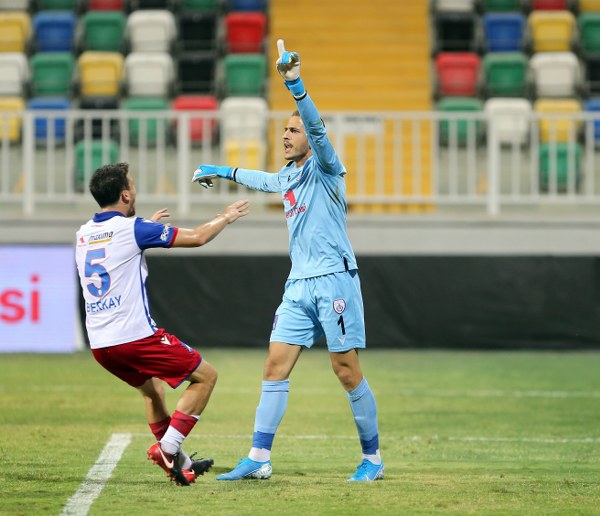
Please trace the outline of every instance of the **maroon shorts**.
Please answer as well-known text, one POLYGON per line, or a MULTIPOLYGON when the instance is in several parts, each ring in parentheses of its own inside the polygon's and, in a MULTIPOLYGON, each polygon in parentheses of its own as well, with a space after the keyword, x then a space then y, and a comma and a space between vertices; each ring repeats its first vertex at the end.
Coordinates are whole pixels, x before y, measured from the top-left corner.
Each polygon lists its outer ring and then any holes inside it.
POLYGON ((202 360, 201 356, 198 352, 179 340, 176 336, 166 333, 163 329, 159 329, 153 335, 133 342, 92 350, 94 356, 97 362, 110 372, 133 387, 139 387, 152 377, 160 378, 174 388, 178 386, 198 367, 202 360))

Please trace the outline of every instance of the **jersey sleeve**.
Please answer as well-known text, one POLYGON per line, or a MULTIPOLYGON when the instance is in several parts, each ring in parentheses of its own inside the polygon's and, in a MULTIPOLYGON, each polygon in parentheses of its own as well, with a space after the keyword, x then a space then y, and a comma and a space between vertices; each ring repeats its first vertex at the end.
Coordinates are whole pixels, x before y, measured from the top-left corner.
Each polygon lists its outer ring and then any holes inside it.
POLYGON ((236 182, 252 189, 272 193, 281 192, 281 186, 279 176, 277 173, 270 173, 258 170, 252 170, 237 168, 235 174, 235 182, 236 182))
POLYGON ((176 227, 168 226, 161 223, 152 221, 138 217, 135 221, 134 226, 134 234, 137 245, 142 250, 151 248, 164 247, 164 248, 171 247, 178 231, 176 227))
POLYGON ((314 103, 307 93, 302 99, 296 101, 297 106, 304 125, 312 152, 321 169, 328 174, 339 175, 344 175, 346 171, 329 139, 325 126, 314 103))

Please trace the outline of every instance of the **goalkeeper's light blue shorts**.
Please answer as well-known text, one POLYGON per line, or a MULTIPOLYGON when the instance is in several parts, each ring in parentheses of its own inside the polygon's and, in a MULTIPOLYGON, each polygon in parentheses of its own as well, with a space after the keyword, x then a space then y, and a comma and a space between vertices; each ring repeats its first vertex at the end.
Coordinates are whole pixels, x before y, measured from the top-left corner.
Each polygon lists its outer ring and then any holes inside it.
POLYGON ((304 279, 287 280, 282 302, 276 311, 270 341, 298 345, 310 348, 321 336, 325 335, 329 352, 341 352, 356 348, 366 348, 364 317, 364 311, 358 270, 352 270, 304 279))

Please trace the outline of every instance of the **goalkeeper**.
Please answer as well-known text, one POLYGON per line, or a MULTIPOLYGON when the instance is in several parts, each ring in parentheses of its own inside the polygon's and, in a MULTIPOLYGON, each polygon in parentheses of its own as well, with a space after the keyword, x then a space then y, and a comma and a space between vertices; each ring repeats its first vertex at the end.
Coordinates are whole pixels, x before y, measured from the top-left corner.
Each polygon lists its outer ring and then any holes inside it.
POLYGON ((275 313, 268 354, 264 366, 261 397, 256 412, 252 447, 247 458, 240 461, 232 471, 218 476, 216 480, 263 479, 270 478, 272 471, 270 456, 275 433, 287 408, 290 374, 302 351, 311 347, 323 334, 326 338, 333 369, 348 396, 362 448, 362 461, 348 481, 371 481, 383 478, 384 468, 380 455, 377 415, 375 398, 360 368, 358 350, 366 347, 363 303, 356 259, 346 232, 345 169, 332 146, 321 118, 300 77, 300 58, 297 52, 286 52, 283 40, 277 40, 279 55, 276 66, 296 102, 297 109, 289 119, 283 133, 284 158, 289 162, 277 173, 201 164, 192 179, 209 188, 214 178, 224 178, 257 190, 268 192, 281 192, 289 233, 289 242, 292 265, 281 304, 275 313))

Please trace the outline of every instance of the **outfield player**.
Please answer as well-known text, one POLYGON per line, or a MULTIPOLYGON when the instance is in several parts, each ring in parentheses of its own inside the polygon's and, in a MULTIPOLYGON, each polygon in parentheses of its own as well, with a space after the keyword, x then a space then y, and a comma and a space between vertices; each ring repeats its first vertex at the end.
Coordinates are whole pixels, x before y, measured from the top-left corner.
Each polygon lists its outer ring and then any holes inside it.
POLYGON ((364 312, 356 260, 346 232, 345 168, 339 160, 328 138, 325 127, 300 78, 300 59, 297 53, 285 51, 283 40, 279 40, 277 68, 295 99, 297 108, 289 120, 283 134, 284 155, 288 163, 277 173, 201 164, 192 178, 203 186, 212 186, 212 179, 220 176, 257 190, 281 193, 288 226, 292 265, 281 304, 276 311, 264 370, 261 396, 256 412, 252 447, 248 456, 230 472, 218 476, 216 480, 236 480, 248 478, 269 478, 272 473, 270 457, 274 436, 287 407, 290 374, 303 349, 310 348, 319 337, 325 335, 333 369, 347 393, 362 447, 362 462, 348 481, 370 481, 383 478, 384 466, 380 456, 378 426, 375 398, 361 370, 357 350, 365 347, 364 312))
POLYGON ((135 216, 136 190, 126 163, 102 166, 94 172, 90 182, 90 191, 101 210, 77 232, 76 261, 85 303, 87 332, 94 357, 108 371, 140 391, 145 401, 147 422, 158 441, 148 449, 148 458, 163 468, 178 485, 188 485, 212 466, 212 459, 192 460, 181 448, 182 442, 197 422, 209 399, 217 378, 217 372, 198 352, 157 326, 150 315, 146 287, 147 269, 143 250, 157 247, 199 247, 209 242, 227 226, 248 213, 248 201, 242 200, 233 203, 209 222, 192 229, 178 228, 160 223, 161 218, 169 216, 167 209, 159 210, 149 221, 135 216), (178 400, 175 411, 170 415, 167 409, 163 380, 174 389, 186 380, 190 383, 178 400))

